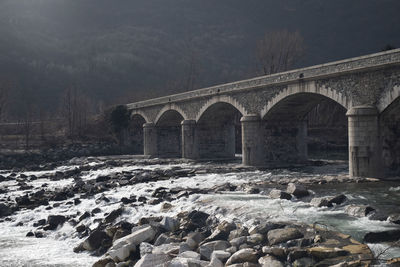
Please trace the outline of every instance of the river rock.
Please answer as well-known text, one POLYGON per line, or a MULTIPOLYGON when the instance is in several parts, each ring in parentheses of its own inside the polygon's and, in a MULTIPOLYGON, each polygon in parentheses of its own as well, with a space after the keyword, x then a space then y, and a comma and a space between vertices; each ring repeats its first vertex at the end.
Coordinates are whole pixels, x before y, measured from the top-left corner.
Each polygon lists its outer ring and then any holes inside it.
POLYGON ((220 250, 215 250, 214 252, 213 250, 211 257, 211 262, 213 258, 216 258, 222 262, 225 262, 231 255, 232 254, 226 251, 220 250))
POLYGON ((400 215, 398 212, 397 214, 393 214, 389 215, 388 220, 388 221, 396 224, 400 224, 400 215))
POLYGON ((375 209, 370 206, 366 205, 348 205, 347 207, 346 205, 345 212, 348 214, 352 216, 359 217, 364 217, 366 216, 373 211, 375 211, 375 209))
POLYGON ((280 229, 270 230, 268 233, 268 240, 270 245, 274 245, 277 244, 291 240, 301 238, 303 237, 303 235, 298 229, 294 228, 282 228, 284 229, 280 229))
POLYGON ((133 230, 131 234, 117 240, 117 242, 112 246, 108 252, 108 254, 114 261, 118 262, 126 260, 132 252, 136 251, 136 246, 143 242, 148 242, 153 240, 156 234, 154 230, 151 226, 147 226, 134 230, 133 230))
POLYGON ((155 254, 169 254, 167 255, 175 254, 175 255, 179 253, 180 248, 180 244, 178 243, 168 243, 170 244, 165 244, 158 246, 153 247, 152 253, 155 254))
POLYGON ((277 199, 284 199, 289 200, 293 197, 290 194, 281 190, 275 189, 274 189, 270 191, 269 196, 270 198, 277 199))
POLYGON ((192 251, 185 251, 181 253, 179 253, 178 257, 185 258, 190 258, 200 260, 201 255, 199 253, 192 251))
POLYGON ((66 221, 66 217, 62 215, 49 215, 47 220, 47 224, 49 224, 42 229, 47 230, 55 230, 58 226, 62 224, 66 221))
POLYGON ((330 205, 330 204, 327 198, 320 197, 318 198, 313 198, 310 202, 310 204, 316 207, 329 207, 330 205))
POLYGON ((262 248, 262 252, 266 254, 268 254, 274 256, 279 259, 284 260, 288 257, 287 256, 285 249, 280 247, 273 247, 265 246, 263 247, 262 248))
POLYGON ((340 194, 338 195, 333 197, 329 197, 327 198, 330 205, 331 207, 334 204, 339 205, 343 203, 347 200, 347 198, 344 194, 340 194))
POLYGON ((226 264, 227 266, 230 265, 237 263, 244 263, 246 262, 257 263, 258 259, 257 253, 254 249, 248 248, 244 248, 246 249, 242 249, 236 252, 227 260, 226 264))
POLYGON ((82 244, 83 249, 87 250, 88 251, 93 251, 99 248, 102 244, 103 240, 110 240, 110 238, 104 231, 98 230, 94 230, 89 236, 82 244))
POLYGON ((115 262, 109 257, 105 257, 100 259, 91 266, 93 267, 105 267, 109 264, 113 264, 115 262))
POLYGON ((115 210, 114 210, 108 215, 104 218, 105 223, 110 223, 112 222, 123 213, 123 208, 119 208, 115 210))
POLYGON ((216 241, 212 241, 207 243, 205 243, 199 247, 199 252, 203 259, 210 260, 212 252, 216 250, 224 250, 230 247, 230 243, 226 241, 220 240, 216 241))
POLYGON ((367 233, 364 237, 364 242, 370 243, 389 242, 400 240, 400 230, 390 230, 386 231, 378 232, 373 232, 367 233))
POLYGON ((292 264, 292 266, 295 267, 311 267, 315 266, 315 262, 312 258, 306 257, 302 257, 304 258, 296 259, 292 264))
POLYGON ((160 223, 162 228, 169 232, 175 232, 179 227, 179 221, 173 218, 169 217, 164 217, 160 223))
POLYGON ((12 214, 12 209, 8 206, 2 203, 0 203, 0 217, 3 217, 8 216, 12 214))
POLYGON ((247 238, 246 236, 242 236, 242 237, 235 238, 229 241, 231 245, 237 247, 237 248, 243 244, 247 242, 247 238))
POLYGON ((165 254, 147 254, 139 260, 134 266, 135 267, 147 267, 162 266, 166 266, 167 264, 171 259, 171 257, 165 254))
POLYGON ((245 236, 249 235, 248 230, 246 227, 243 227, 236 229, 230 232, 229 237, 228 235, 228 240, 231 240, 238 237, 245 236))
POLYGON ((309 193, 307 189, 303 186, 298 184, 290 183, 289 183, 287 187, 286 192, 293 195, 297 198, 301 198, 309 195, 309 193))
POLYGON ((348 253, 348 251, 339 248, 331 247, 324 247, 320 246, 322 247, 314 247, 307 249, 309 255, 313 257, 321 260, 329 258, 336 258, 342 256, 346 256, 348 253))
POLYGON ((259 258, 258 263, 263 267, 284 267, 283 263, 278 260, 275 257, 267 255, 266 256, 259 258))
MULTIPOLYGON (((208 265, 209 263, 208 261, 204 261, 196 259, 179 257, 177 257, 173 259, 167 264, 164 266, 171 267, 204 267, 208 265)), ((163 266, 161 265, 153 265, 156 266, 163 266)))

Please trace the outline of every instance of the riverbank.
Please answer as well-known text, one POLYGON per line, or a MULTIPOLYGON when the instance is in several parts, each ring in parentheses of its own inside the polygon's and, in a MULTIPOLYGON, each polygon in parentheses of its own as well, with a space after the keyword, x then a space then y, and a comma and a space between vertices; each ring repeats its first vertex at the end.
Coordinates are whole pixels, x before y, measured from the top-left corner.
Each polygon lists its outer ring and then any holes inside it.
POLYGON ((386 264, 389 258, 400 257, 400 251, 393 240, 370 240, 367 247, 362 244, 364 236, 369 232, 399 231, 395 215, 400 212, 396 208, 400 185, 396 182, 380 182, 374 179, 348 179, 346 162, 338 161, 325 161, 312 166, 281 169, 258 170, 241 166, 236 163, 198 163, 180 160, 134 159, 128 156, 77 158, 57 164, 44 165, 34 171, 0 171, 0 182, 2 213, 0 224, 5 233, 0 239, 1 247, 0 251, 1 265, 20 266, 31 262, 31 266, 90 266, 101 259, 104 265, 113 266, 111 260, 119 266, 132 266, 144 258, 181 262, 171 266, 186 266, 193 261, 199 266, 210 264, 213 250, 218 250, 213 257, 214 263, 253 264, 265 264, 266 260, 285 265, 306 266, 300 264, 333 264, 349 261, 361 264, 367 263, 377 256, 386 264), (200 233, 202 240, 188 248, 185 244, 192 233, 200 233), (145 239, 134 242, 126 236, 137 235, 142 232, 152 233, 145 239), (120 251, 118 246, 125 247, 124 258, 113 258, 112 250, 120 251), (43 258, 34 252, 41 248, 47 251, 49 256, 43 258), (279 242, 273 240, 274 232, 288 237, 279 242), (380 198, 392 203, 379 202, 379 195, 384 192, 388 194, 380 198), (198 220, 190 221, 196 213, 202 214, 198 220), (222 247, 213 247, 217 241, 222 247), (208 256, 201 251, 211 251, 208 256), (160 243, 160 236, 167 240, 160 243), (91 240, 96 240, 95 245, 91 246, 91 240), (200 224, 193 228, 190 223, 200 224), (117 245, 124 240, 124 245, 117 245))

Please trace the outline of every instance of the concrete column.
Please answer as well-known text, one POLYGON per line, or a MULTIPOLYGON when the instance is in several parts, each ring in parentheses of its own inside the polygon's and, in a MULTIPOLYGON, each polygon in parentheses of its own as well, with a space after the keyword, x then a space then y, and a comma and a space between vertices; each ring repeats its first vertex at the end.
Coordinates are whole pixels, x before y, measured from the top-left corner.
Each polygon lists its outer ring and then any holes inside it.
POLYGON ((254 115, 243 116, 240 121, 241 121, 242 131, 242 161, 243 165, 252 166, 260 166, 264 165, 265 161, 264 148, 265 147, 262 143, 262 138, 261 140, 262 134, 261 120, 258 115, 254 114, 254 115))
POLYGON ((152 156, 156 156, 158 155, 157 142, 157 129, 154 123, 146 123, 143 125, 144 143, 144 155, 152 156))
POLYGON ((350 177, 381 177, 381 150, 379 134, 378 117, 378 112, 376 108, 372 106, 358 106, 352 108, 347 112, 348 120, 349 151, 349 173, 350 177))
POLYGON ((188 159, 194 159, 198 158, 198 146, 196 130, 196 121, 194 120, 184 120, 181 122, 182 128, 182 157, 188 159))

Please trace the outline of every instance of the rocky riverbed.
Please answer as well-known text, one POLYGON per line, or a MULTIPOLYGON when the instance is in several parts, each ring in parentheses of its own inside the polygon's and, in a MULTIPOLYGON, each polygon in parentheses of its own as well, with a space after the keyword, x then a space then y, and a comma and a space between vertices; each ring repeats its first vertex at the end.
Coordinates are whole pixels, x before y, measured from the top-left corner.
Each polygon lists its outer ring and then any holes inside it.
POLYGON ((0 266, 246 266, 361 266, 398 264, 400 231, 400 206, 398 201, 400 194, 400 181, 384 182, 373 179, 348 179, 346 162, 315 161, 308 167, 300 166, 289 169, 270 169, 260 170, 242 167, 237 163, 199 163, 181 160, 133 159, 129 156, 76 158, 56 164, 52 163, 35 166, 34 170, 24 169, 0 170, 0 226, 3 232, 0 238, 0 266))

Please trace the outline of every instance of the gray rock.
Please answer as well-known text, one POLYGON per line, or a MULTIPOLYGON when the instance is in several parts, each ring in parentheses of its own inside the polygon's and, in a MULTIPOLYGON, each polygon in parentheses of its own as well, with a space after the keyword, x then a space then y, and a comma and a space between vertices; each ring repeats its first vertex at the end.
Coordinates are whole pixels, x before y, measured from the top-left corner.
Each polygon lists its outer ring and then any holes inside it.
POLYGON ((397 214, 393 214, 389 215, 388 220, 388 221, 396 224, 400 224, 400 215, 398 212, 397 214))
POLYGON ((368 215, 370 213, 376 210, 370 206, 366 205, 348 205, 347 207, 346 205, 345 212, 348 214, 352 216, 359 217, 364 217, 368 215))
POLYGON ((202 260, 187 258, 177 257, 173 259, 166 265, 164 266, 171 267, 204 267, 208 265, 210 263, 207 261, 202 261, 202 260))
POLYGON ((232 246, 238 247, 244 243, 247 242, 247 238, 246 236, 242 236, 242 237, 235 238, 229 241, 232 246))
POLYGON ((167 244, 164 244, 159 246, 153 247, 152 253, 155 254, 178 254, 180 249, 180 244, 178 243, 171 243, 167 244))
POLYGON ((167 264, 171 259, 171 257, 165 254, 147 254, 139 260, 134 266, 135 267, 149 267, 162 266, 166 266, 167 264))
POLYGON ((244 248, 246 249, 242 249, 236 252, 227 260, 226 264, 227 266, 232 264, 239 263, 251 262, 252 263, 257 263, 258 258, 255 250, 250 248, 244 248))
POLYGON ((287 255, 285 249, 280 247, 272 247, 264 246, 262 249, 262 251, 263 253, 271 255, 283 260, 287 258, 287 255))
POLYGON ((181 253, 177 256, 183 258, 190 258, 200 260, 200 256, 201 257, 199 253, 192 251, 186 251, 181 253))
POLYGON ((226 251, 220 250, 215 250, 214 252, 213 250, 211 257, 211 262, 213 258, 216 258, 222 262, 225 262, 231 255, 232 254, 226 251))
POLYGON ((8 206, 2 203, 0 203, 0 218, 6 216, 8 216, 12 214, 12 209, 8 206))
POLYGON ((290 183, 289 183, 287 187, 287 188, 286 192, 293 195, 297 198, 301 198, 309 195, 310 194, 307 189, 303 186, 298 184, 290 183))
POLYGON ((248 230, 248 229, 244 227, 240 227, 242 228, 236 229, 230 232, 228 239, 229 241, 233 239, 238 237, 245 236, 249 235, 248 230))
POLYGON ((347 200, 347 197, 343 194, 338 195, 333 197, 328 198, 329 203, 332 207, 333 204, 339 205, 343 203, 347 200))
POLYGON ((328 199, 320 197, 318 198, 313 198, 310 202, 310 204, 316 207, 326 207, 330 206, 328 199))
POLYGON ((160 223, 161 227, 164 229, 169 232, 173 232, 179 229, 179 221, 173 218, 169 217, 164 217, 160 223))
POLYGON ((275 257, 267 255, 266 256, 259 258, 258 263, 263 267, 284 267, 283 263, 278 260, 275 257))
POLYGON ((208 267, 224 267, 224 265, 222 261, 217 258, 213 257, 215 258, 212 258, 210 262, 207 266, 208 267))
POLYGON ((247 243, 251 244, 252 245, 258 245, 264 242, 265 240, 265 236, 261 234, 257 233, 255 234, 253 234, 249 236, 247 236, 247 243))
POLYGON ((142 257, 147 254, 151 254, 153 250, 153 248, 154 246, 149 243, 145 242, 141 242, 139 247, 140 253, 140 257, 142 257))
POLYGON ((212 259, 211 258, 211 255, 214 250, 224 250, 230 247, 230 243, 226 241, 219 240, 217 241, 212 241, 204 244, 199 247, 199 252, 202 258, 208 260, 212 259))
POLYGON ((87 250, 88 251, 93 251, 99 248, 104 240, 110 240, 110 238, 104 231, 96 230, 89 235, 89 236, 82 244, 83 249, 87 250))
POLYGON ((293 267, 311 267, 315 265, 315 261, 311 258, 307 257, 303 257, 305 258, 302 258, 295 260, 292 264, 293 267))
POLYGON ((294 228, 285 228, 281 229, 278 229, 272 230, 268 232, 268 240, 270 245, 274 245, 277 244, 291 240, 301 238, 303 237, 303 235, 298 229, 294 228))
MULTIPOLYGON (((148 242, 153 240, 156 234, 154 230, 151 226, 147 226, 140 228, 133 228, 134 232, 120 239, 118 239, 116 243, 112 246, 108 252, 108 255, 116 262, 124 261, 130 254, 136 250, 136 246, 144 242, 148 242)), ((146 254, 149 255, 151 254, 146 254)))
POLYGON ((289 200, 293 197, 290 194, 283 191, 276 189, 274 189, 270 191, 269 196, 270 198, 277 199, 284 199, 289 200))

